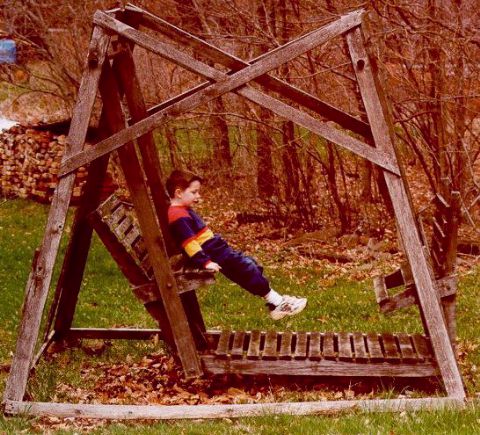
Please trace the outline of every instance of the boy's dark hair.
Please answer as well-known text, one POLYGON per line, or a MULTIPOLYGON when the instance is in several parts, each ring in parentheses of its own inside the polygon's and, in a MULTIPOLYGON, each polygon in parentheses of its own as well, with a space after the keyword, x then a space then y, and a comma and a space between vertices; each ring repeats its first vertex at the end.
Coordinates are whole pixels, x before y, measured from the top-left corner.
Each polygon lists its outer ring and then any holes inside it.
POLYGON ((183 191, 188 188, 192 182, 197 181, 202 182, 202 178, 195 174, 188 171, 174 170, 167 179, 166 184, 166 188, 170 198, 174 198, 175 190, 179 188, 183 191))

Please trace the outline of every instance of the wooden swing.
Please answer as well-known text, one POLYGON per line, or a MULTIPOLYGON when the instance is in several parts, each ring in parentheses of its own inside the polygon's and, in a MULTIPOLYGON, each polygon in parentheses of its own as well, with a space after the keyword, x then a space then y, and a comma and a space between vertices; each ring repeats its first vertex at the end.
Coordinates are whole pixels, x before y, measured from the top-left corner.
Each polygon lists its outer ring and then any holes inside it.
MULTIPOLYGON (((60 180, 53 198, 42 245, 35 256, 28 281, 17 345, 4 395, 5 412, 12 414, 24 413, 37 415, 86 416, 109 418, 166 418, 162 410, 145 414, 144 407, 131 406, 116 413, 107 405, 42 404, 23 401, 30 369, 49 343, 74 337, 144 339, 157 332, 175 350, 187 378, 212 373, 272 374, 318 376, 381 376, 418 377, 439 375, 449 398, 457 403, 465 398, 465 392, 449 336, 439 292, 450 272, 435 276, 430 266, 430 254, 422 240, 412 209, 407 186, 394 149, 392 127, 375 72, 365 49, 362 22, 363 11, 356 11, 248 62, 231 55, 130 4, 126 8, 96 13, 87 62, 72 119, 67 147, 60 171, 60 180), (196 298, 195 288, 211 281, 212 277, 200 271, 174 272, 168 258, 173 252, 166 221, 167 198, 161 181, 162 175, 152 133, 166 118, 194 108, 228 92, 234 92, 369 160, 382 170, 392 202, 411 274, 411 281, 403 281, 420 307, 425 335, 272 331, 206 331, 196 298), (105 330, 71 328, 92 236, 92 229, 96 230, 149 312, 160 324, 160 330, 105 330), (365 123, 309 94, 267 73, 335 37, 345 36, 369 123, 365 123), (206 78, 206 82, 152 108, 146 108, 135 72, 132 51, 136 44, 206 78), (76 168, 88 164, 88 178, 77 211, 49 315, 43 345, 36 358, 34 351, 69 205, 76 168), (113 196, 101 205, 100 193, 110 153, 116 149, 130 194, 132 209, 113 196), (99 124, 105 137, 93 147, 84 148, 85 136, 98 89, 104 106, 99 124), (163 33, 187 47, 194 48, 207 64, 141 31, 141 27, 163 33), (309 114, 267 94, 263 90, 272 91, 309 110, 309 114), (328 125, 328 120, 365 138, 364 142, 328 125), (124 97, 130 117, 127 123, 120 103, 124 97), (213 67, 212 62, 231 69, 227 74, 213 67), (255 81, 261 88, 248 86, 249 81, 255 81)), ((360 405, 366 409, 408 409, 432 406, 431 400, 392 405, 380 404, 360 405)), ((377 279, 377 299, 388 300, 387 285, 391 279, 377 279)), ((305 413, 339 408, 338 404, 310 406, 305 413)), ((186 417, 201 418, 201 411, 193 411, 186 417)))

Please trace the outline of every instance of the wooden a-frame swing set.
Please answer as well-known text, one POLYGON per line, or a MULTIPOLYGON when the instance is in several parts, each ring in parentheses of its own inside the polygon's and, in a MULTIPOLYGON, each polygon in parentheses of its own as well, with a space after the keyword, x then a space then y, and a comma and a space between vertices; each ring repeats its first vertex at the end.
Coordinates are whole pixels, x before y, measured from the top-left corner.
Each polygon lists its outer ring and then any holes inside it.
POLYGON ((248 62, 234 56, 133 5, 123 8, 94 14, 94 26, 85 69, 72 119, 58 185, 54 194, 41 247, 37 250, 27 284, 17 344, 3 398, 5 413, 67 417, 130 418, 193 418, 230 417, 276 413, 304 414, 349 409, 376 410, 430 409, 462 404, 466 396, 454 352, 454 311, 456 283, 448 273, 439 274, 415 218, 405 180, 394 148, 392 126, 384 98, 364 43, 363 11, 355 11, 248 62), (168 257, 174 252, 166 224, 167 197, 163 186, 161 168, 151 132, 168 118, 193 109, 228 92, 234 92, 376 164, 382 171, 395 213, 398 230, 408 261, 401 270, 375 281, 377 300, 384 312, 417 302, 426 334, 390 334, 206 330, 194 289, 213 279, 206 271, 173 270, 168 257), (448 396, 441 398, 234 405, 157 406, 43 403, 24 400, 30 371, 51 343, 77 338, 146 339, 157 333, 178 356, 186 377, 214 374, 333 376, 418 377, 439 376, 448 396), (73 328, 72 324, 94 228, 129 281, 135 294, 159 324, 159 330, 73 328), (367 124, 268 73, 283 64, 325 43, 335 37, 345 37, 368 120, 367 124), (132 51, 137 45, 205 78, 205 82, 177 96, 150 108, 145 105, 136 74, 132 51), (76 212, 67 250, 47 319, 43 344, 35 355, 43 314, 69 206, 76 169, 88 163, 88 177, 76 212), (106 173, 109 156, 116 149, 134 208, 113 196, 101 204, 101 187, 106 173), (93 146, 85 149, 85 137, 98 90, 103 103, 100 123, 103 139, 93 146), (142 27, 159 32, 196 51, 205 63, 143 32, 142 27), (273 91, 285 99, 309 109, 308 113, 264 92, 273 91), (405 291, 390 298, 386 289, 405 284, 405 291), (359 140, 324 121, 331 121, 365 139, 359 140), (122 99, 127 103, 129 120, 122 111, 122 99), (228 74, 215 68, 213 63, 229 68, 228 74))

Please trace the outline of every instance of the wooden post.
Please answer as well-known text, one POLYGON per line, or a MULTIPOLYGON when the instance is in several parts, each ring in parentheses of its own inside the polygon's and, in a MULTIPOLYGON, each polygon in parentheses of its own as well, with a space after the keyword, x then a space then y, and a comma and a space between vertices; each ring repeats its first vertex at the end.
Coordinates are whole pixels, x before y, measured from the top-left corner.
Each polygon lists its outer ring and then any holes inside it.
POLYGON ((55 340, 61 340, 64 335, 71 327, 91 243, 93 229, 87 220, 89 214, 95 210, 101 201, 101 188, 107 171, 108 155, 89 164, 88 176, 74 220, 69 243, 60 275, 46 328, 47 335, 52 321, 55 315, 55 340))
MULTIPOLYGON (((57 257, 59 246, 65 223, 71 196, 75 175, 74 173, 61 178, 53 196, 42 244, 36 264, 26 285, 26 292, 15 353, 4 393, 4 400, 22 400, 26 389, 29 371, 34 355, 34 349, 38 336, 42 315, 51 281, 54 265, 57 257)), ((64 155, 63 161, 82 150, 84 143, 92 110, 96 95, 101 71, 106 55, 109 42, 109 38, 100 28, 96 27, 93 32, 88 55, 88 65, 83 76, 78 95, 77 103, 74 110, 68 137, 68 144, 64 155)))
MULTIPOLYGON (((168 301, 165 308, 169 322, 171 326, 176 346, 186 377, 200 376, 202 372, 194 341, 179 297, 175 279, 169 264, 163 237, 155 216, 144 180, 143 172, 134 147, 133 143, 129 143, 119 151, 119 155, 121 164, 139 222, 154 273, 160 295, 163 301, 168 301)), ((108 64, 100 84, 100 90, 112 132, 121 131, 125 126, 125 122, 121 107, 121 103, 115 78, 108 64)))
MULTIPOLYGON (((450 342, 434 280, 429 271, 428 260, 425 255, 416 224, 407 188, 404 182, 405 178, 384 171, 384 176, 394 207, 397 223, 411 268, 418 293, 421 310, 423 311, 426 324, 439 369, 448 395, 457 398, 465 398, 465 393, 460 374, 450 342)), ((381 88, 377 85, 372 66, 365 48, 361 28, 357 28, 347 34, 347 40, 353 65, 376 145, 380 149, 396 158, 396 154, 393 142, 393 134, 392 125, 388 118, 388 112, 385 102, 382 97, 381 88)))
MULTIPOLYGON (((156 149, 152 132, 151 131, 137 139, 142 160, 142 164, 152 196, 153 202, 163 235, 166 243, 167 251, 170 254, 178 252, 170 236, 168 225, 167 214, 169 203, 169 199, 162 181, 162 172, 157 149, 156 149)), ((117 82, 124 92, 132 122, 134 123, 147 117, 148 116, 146 106, 141 91, 140 84, 137 77, 134 63, 131 51, 127 44, 124 44, 123 49, 117 56, 114 65, 113 70, 117 78, 117 82)))
MULTIPOLYGON (((103 184, 107 170, 109 157, 105 156, 97 162, 92 162, 88 168, 88 177, 83 192, 80 204, 76 213, 69 243, 49 315, 46 327, 45 336, 47 335, 52 321, 55 315, 55 340, 61 340, 71 327, 73 320, 90 247, 93 229, 91 225, 87 220, 88 215, 96 209, 100 202, 101 191, 99 187, 103 184)), ((101 139, 108 137, 108 128, 105 111, 103 106, 99 123, 100 127, 101 139)), ((135 28, 138 15, 134 13, 129 13, 130 23, 135 28)), ((117 10, 115 15, 120 17, 124 14, 117 10)))
MULTIPOLYGON (((142 164, 151 193, 157 216, 167 248, 167 254, 177 253, 178 249, 175 245, 170 235, 167 216, 167 210, 170 202, 161 179, 162 172, 157 150, 155 146, 152 131, 138 138, 139 151, 142 158, 142 164)), ((124 50, 117 55, 113 70, 117 78, 117 81, 122 88, 124 92, 132 121, 136 122, 148 116, 141 89, 136 73, 133 58, 129 47, 125 44, 124 50)), ((205 332, 205 327, 195 292, 188 295, 182 295, 181 299, 190 301, 183 304, 191 325, 198 325, 200 333, 191 330, 198 345, 201 332, 205 332)), ((164 307, 169 301, 165 301, 156 308, 163 312, 164 307)), ((149 306, 155 312, 152 301, 149 306)), ((163 321, 162 330, 166 327, 163 321)))

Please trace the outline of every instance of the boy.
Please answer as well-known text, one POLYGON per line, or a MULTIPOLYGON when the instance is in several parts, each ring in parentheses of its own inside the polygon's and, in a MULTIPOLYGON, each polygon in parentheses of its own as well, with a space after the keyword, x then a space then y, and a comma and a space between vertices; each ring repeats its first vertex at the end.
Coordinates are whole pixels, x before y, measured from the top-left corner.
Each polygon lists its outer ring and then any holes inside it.
POLYGON ((275 290, 271 289, 268 281, 263 275, 263 269, 254 259, 234 250, 218 235, 214 235, 199 216, 190 207, 200 199, 201 178, 193 174, 184 171, 174 170, 166 182, 166 187, 171 200, 171 205, 168 211, 168 220, 173 238, 187 255, 194 266, 222 273, 232 281, 251 293, 264 298, 269 309, 271 318, 277 320, 300 313, 306 307, 307 299, 278 294, 275 290))

